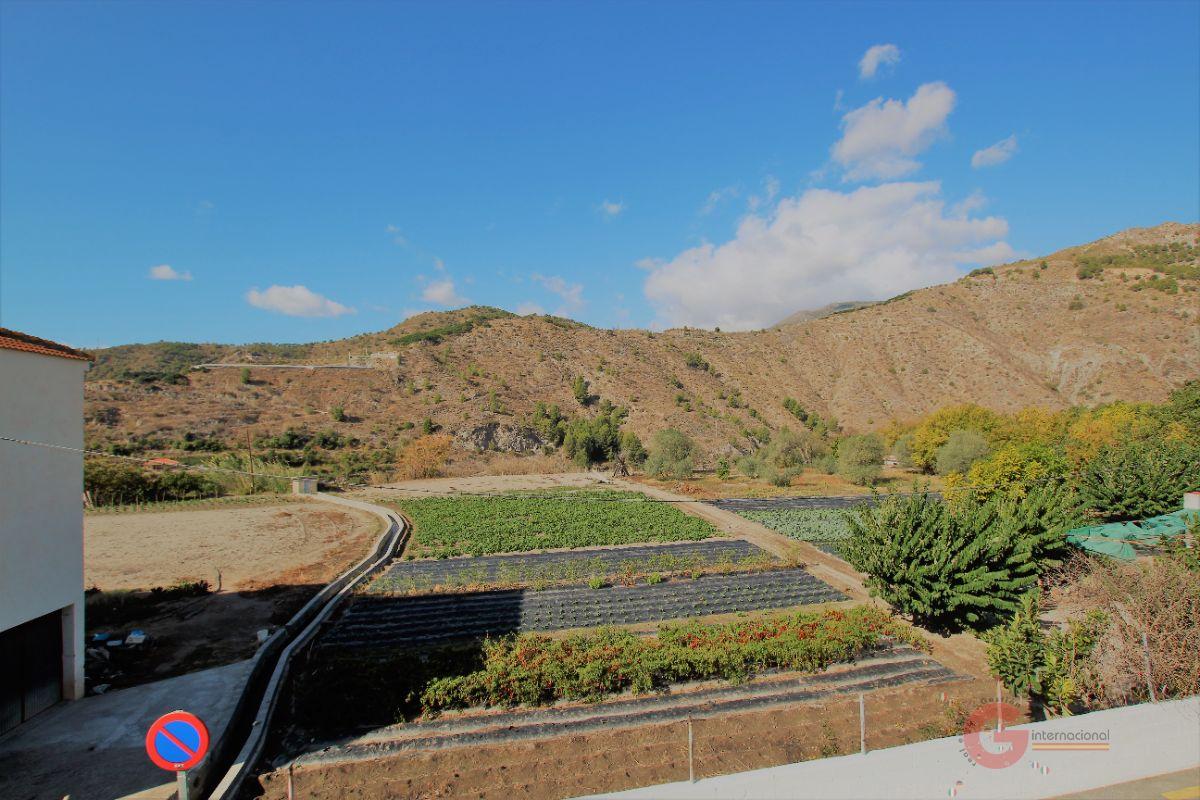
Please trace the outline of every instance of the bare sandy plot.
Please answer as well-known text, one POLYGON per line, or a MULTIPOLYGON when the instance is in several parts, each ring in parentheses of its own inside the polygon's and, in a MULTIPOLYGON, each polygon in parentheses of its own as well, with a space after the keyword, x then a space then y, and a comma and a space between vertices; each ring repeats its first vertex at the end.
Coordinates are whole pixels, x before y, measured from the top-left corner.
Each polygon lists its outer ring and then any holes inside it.
POLYGON ((181 580, 206 579, 215 586, 219 571, 223 589, 248 589, 303 578, 325 582, 346 566, 346 555, 365 554, 379 526, 377 519, 365 513, 313 501, 280 499, 279 504, 186 511, 85 515, 85 584, 106 590, 146 588, 169 585, 181 580))
POLYGON ((596 488, 612 482, 607 474, 596 471, 562 473, 489 475, 413 480, 382 484, 373 491, 367 490, 373 497, 394 499, 402 497, 440 496, 457 493, 494 493, 559 488, 596 488))

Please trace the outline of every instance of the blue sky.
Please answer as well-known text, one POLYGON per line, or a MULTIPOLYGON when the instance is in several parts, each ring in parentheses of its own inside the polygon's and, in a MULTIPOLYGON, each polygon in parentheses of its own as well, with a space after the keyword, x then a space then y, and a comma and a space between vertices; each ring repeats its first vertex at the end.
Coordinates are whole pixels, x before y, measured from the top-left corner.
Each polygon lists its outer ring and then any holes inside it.
POLYGON ((237 342, 324 340, 389 327, 410 313, 471 302, 564 314, 603 326, 694 325, 751 328, 832 300, 878 297, 950 278, 973 265, 1051 251, 1129 227, 1200 218, 1200 4, 1159 2, 1034 4, 600 3, 31 3, 0 1, 0 324, 87 347, 163 339, 237 342))

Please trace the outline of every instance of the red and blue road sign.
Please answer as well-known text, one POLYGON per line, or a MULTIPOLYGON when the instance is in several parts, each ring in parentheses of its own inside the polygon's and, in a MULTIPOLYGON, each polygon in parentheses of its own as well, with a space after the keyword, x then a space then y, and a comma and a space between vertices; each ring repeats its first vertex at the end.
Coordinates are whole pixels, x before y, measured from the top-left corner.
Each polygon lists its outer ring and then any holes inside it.
POLYGON ((193 714, 183 711, 173 711, 160 717, 150 726, 145 739, 146 749, 151 760, 162 769, 173 771, 187 771, 201 762, 206 754, 209 746, 209 733, 203 722, 193 714))

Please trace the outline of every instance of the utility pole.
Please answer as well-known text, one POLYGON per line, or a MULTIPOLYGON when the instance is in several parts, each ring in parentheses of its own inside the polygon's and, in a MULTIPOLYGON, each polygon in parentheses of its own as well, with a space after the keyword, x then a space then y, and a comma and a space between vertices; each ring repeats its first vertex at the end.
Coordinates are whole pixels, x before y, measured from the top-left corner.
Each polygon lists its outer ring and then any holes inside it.
POLYGON ((256 490, 256 480, 254 472, 253 456, 251 432, 247 429, 246 434, 248 454, 248 459, 250 478, 250 495, 254 494, 256 490))

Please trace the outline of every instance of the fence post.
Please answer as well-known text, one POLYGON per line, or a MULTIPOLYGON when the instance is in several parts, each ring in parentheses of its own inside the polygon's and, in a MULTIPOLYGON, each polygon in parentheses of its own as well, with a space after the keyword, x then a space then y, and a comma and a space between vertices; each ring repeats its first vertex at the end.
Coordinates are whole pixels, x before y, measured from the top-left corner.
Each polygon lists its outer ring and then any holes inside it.
POLYGON ((859 693, 858 702, 859 707, 860 737, 860 752, 863 756, 867 753, 866 740, 865 702, 865 698, 864 693, 859 693))
POLYGON ((688 717, 687 722, 688 748, 689 783, 695 783, 694 762, 694 739, 692 721, 691 717, 688 717))

